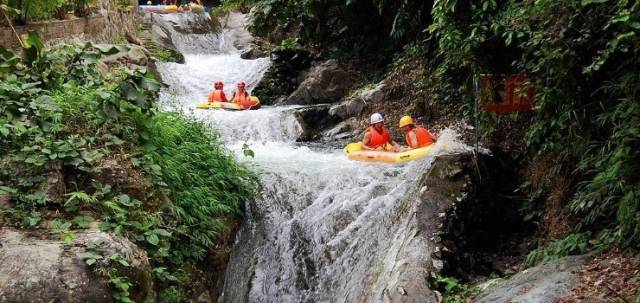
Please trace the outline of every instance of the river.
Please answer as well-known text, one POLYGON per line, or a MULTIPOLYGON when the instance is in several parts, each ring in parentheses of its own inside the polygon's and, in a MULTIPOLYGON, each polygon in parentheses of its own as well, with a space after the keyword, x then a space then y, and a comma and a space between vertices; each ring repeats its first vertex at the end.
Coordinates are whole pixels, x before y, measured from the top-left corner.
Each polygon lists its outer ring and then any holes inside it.
MULTIPOLYGON (((178 107, 185 113, 203 121, 219 132, 222 140, 231 152, 259 174, 262 184, 262 197, 247 207, 247 214, 237 238, 227 270, 222 302, 385 302, 403 279, 398 273, 400 267, 413 266, 419 270, 426 270, 424 263, 431 262, 429 253, 432 249, 427 242, 410 251, 412 258, 400 260, 400 252, 414 235, 411 207, 421 189, 416 186, 419 178, 428 170, 436 155, 469 151, 468 147, 458 141, 455 132, 449 129, 440 132, 438 143, 431 156, 400 166, 349 161, 343 151, 334 147, 295 142, 303 130, 292 114, 297 106, 275 107, 266 106, 256 111, 192 111, 196 103, 205 99, 215 80, 222 80, 229 95, 237 80, 246 80, 249 91, 255 87, 269 66, 269 59, 244 60, 240 58, 240 49, 249 35, 242 28, 245 16, 232 13, 223 32, 219 34, 187 34, 175 32, 171 39, 185 58, 185 64, 159 63, 158 69, 168 87, 160 93, 165 106, 178 107), (242 147, 246 144, 254 151, 255 157, 244 157, 242 147)), ((175 18, 169 15, 160 18, 175 18)))

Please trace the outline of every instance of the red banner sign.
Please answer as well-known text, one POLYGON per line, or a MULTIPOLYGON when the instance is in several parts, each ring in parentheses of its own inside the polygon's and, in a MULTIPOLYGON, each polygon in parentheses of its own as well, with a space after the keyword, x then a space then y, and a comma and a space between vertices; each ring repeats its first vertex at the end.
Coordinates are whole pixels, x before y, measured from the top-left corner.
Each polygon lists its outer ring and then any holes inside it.
POLYGON ((535 89, 528 83, 528 79, 525 74, 503 75, 489 75, 485 74, 480 76, 481 82, 481 91, 482 101, 480 105, 481 110, 499 113, 528 111, 532 109, 534 104, 535 89))

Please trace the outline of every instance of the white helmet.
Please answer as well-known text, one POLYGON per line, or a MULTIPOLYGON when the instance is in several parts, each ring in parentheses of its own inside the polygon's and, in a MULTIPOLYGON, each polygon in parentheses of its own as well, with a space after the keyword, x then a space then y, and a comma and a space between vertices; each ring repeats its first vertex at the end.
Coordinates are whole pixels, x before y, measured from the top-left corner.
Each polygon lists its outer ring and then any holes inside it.
POLYGON ((373 124, 383 122, 384 120, 381 114, 377 113, 373 113, 375 114, 372 114, 370 120, 370 124, 373 124))

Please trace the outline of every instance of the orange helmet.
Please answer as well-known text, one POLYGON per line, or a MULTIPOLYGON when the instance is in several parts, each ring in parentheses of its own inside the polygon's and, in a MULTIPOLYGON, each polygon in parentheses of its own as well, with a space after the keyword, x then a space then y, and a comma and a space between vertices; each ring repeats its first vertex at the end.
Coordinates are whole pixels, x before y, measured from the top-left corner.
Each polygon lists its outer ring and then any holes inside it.
POLYGON ((217 89, 222 89, 223 87, 223 83, 220 81, 216 81, 214 84, 214 88, 217 89))

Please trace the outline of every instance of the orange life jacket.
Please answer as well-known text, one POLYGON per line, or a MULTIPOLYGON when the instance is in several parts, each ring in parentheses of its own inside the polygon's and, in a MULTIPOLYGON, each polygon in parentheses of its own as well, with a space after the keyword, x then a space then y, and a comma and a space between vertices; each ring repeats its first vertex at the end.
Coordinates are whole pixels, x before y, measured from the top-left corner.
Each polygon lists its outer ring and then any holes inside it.
POLYGON ((244 105, 249 104, 251 103, 250 98, 250 96, 247 91, 242 91, 244 92, 239 93, 236 91, 233 96, 232 102, 240 105, 244 107, 243 103, 244 105))
POLYGON ((208 101, 211 102, 228 102, 223 90, 215 89, 217 90, 215 90, 209 94, 208 101))
POLYGON ((413 129, 406 133, 405 138, 408 146, 412 148, 418 148, 426 146, 434 143, 434 137, 427 129, 419 127, 417 127, 413 129), (416 136, 417 141, 417 145, 412 144, 410 140, 410 135, 412 131, 416 136))
POLYGON ((370 135, 370 140, 368 145, 367 146, 371 148, 377 148, 381 146, 383 146, 388 142, 390 137, 389 134, 383 126, 383 128, 381 133, 377 131, 374 127, 370 127, 366 130, 368 131, 370 135))

